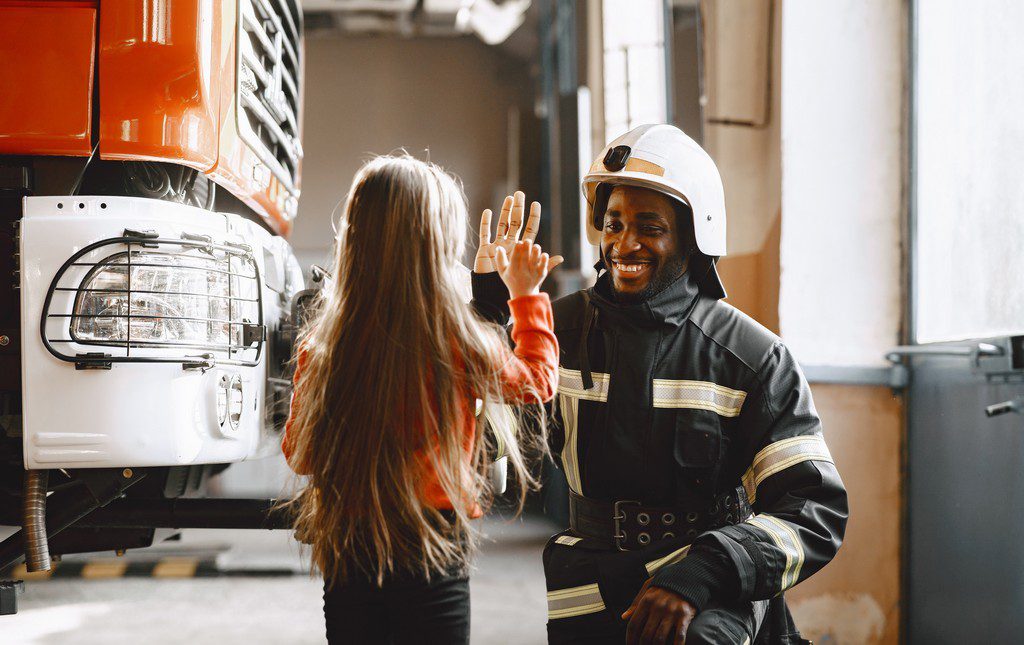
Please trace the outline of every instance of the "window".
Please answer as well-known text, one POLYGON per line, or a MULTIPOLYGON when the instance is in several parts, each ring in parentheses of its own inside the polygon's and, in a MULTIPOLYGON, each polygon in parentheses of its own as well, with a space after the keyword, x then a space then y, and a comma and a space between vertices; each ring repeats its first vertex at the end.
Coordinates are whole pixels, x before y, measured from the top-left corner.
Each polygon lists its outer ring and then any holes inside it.
POLYGON ((636 126, 648 123, 667 123, 665 28, 665 5, 663 0, 604 0, 603 27, 604 53, 604 113, 606 141, 610 141, 636 126))
POLYGON ((1024 4, 1014 0, 994 0, 975 7, 950 0, 930 0, 915 3, 916 33, 914 131, 914 172, 912 177, 915 205, 913 283, 916 303, 914 309, 914 340, 922 343, 1023 333, 1024 329, 1024 123, 1024 42, 1018 35, 1024 22, 1024 4))

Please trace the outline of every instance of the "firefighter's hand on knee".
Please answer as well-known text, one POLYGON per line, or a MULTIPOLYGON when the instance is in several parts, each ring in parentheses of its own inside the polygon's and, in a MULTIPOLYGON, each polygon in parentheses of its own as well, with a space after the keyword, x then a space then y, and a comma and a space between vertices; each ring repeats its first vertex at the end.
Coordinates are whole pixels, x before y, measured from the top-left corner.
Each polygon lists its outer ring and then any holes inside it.
MULTIPOLYGON (((514 195, 505 197, 499 217, 495 239, 491 241, 491 223, 492 213, 490 209, 483 211, 480 223, 479 236, 479 245, 473 268, 475 273, 489 273, 498 270, 495 260, 498 249, 504 249, 506 255, 511 256, 521 233, 523 241, 534 242, 538 233, 541 215, 541 205, 537 202, 533 202, 524 228, 525 193, 517 190, 514 195)), ((548 272, 564 260, 560 255, 548 258, 548 272)))
POLYGON ((623 613, 622 618, 628 621, 626 642, 630 645, 645 644, 659 644, 669 643, 677 645, 684 643, 686 632, 697 611, 691 604, 674 592, 656 587, 651 587, 649 579, 640 590, 630 607, 623 613))
POLYGON ((512 298, 540 293, 539 288, 547 275, 550 259, 547 253, 543 252, 540 246, 524 239, 516 243, 510 255, 502 248, 497 249, 494 261, 501 279, 506 285, 512 298))

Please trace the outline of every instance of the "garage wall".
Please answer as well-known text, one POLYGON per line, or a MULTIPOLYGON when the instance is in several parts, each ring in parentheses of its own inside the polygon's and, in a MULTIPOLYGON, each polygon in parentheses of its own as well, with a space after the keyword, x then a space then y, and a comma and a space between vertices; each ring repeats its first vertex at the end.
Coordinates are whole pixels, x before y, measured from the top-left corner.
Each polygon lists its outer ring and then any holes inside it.
POLYGON ((441 164, 463 178, 472 220, 486 207, 498 208, 505 188, 509 106, 517 105, 529 112, 533 85, 525 70, 474 38, 411 39, 327 36, 315 36, 306 42, 306 80, 303 143, 305 150, 299 215, 291 240, 302 263, 323 262, 332 238, 330 215, 348 190, 355 171, 372 154, 395 152, 404 147, 412 155, 441 164))
POLYGON ((749 4, 715 5, 719 8, 705 27, 705 57, 717 59, 714 65, 708 65, 707 92, 715 92, 715 85, 747 87, 745 91, 719 92, 720 100, 705 127, 705 147, 718 164, 725 190, 728 221, 728 254, 719 261, 720 275, 728 293, 728 301, 774 332, 779 332, 779 246, 782 181, 780 162, 781 65, 780 10, 771 0, 757 0, 749 4), (750 42, 762 43, 760 47, 747 47, 750 42))

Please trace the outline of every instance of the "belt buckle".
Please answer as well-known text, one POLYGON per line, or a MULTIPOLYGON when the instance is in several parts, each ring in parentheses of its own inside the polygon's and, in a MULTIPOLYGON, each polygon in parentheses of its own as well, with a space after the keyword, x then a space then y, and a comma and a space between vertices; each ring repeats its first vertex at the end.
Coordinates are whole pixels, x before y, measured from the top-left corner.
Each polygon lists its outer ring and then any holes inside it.
POLYGON ((630 550, 623 546, 622 542, 628 538, 623 530, 621 523, 627 517, 622 510, 622 506, 627 505, 641 506, 639 501, 625 500, 620 500, 613 503, 614 540, 616 548, 620 551, 624 552, 630 550))

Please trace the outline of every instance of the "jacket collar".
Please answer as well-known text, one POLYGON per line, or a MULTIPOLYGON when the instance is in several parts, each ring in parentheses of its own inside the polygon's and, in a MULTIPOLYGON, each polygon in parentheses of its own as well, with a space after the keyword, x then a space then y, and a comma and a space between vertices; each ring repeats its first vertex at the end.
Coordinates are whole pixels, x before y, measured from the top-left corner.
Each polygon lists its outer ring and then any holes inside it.
POLYGON ((610 274, 605 270, 599 277, 595 286, 588 290, 590 299, 600 312, 599 324, 626 325, 653 327, 664 325, 676 327, 681 325, 686 321, 698 299, 700 290, 689 270, 663 290, 640 303, 623 304, 616 301, 612 290, 610 274))

